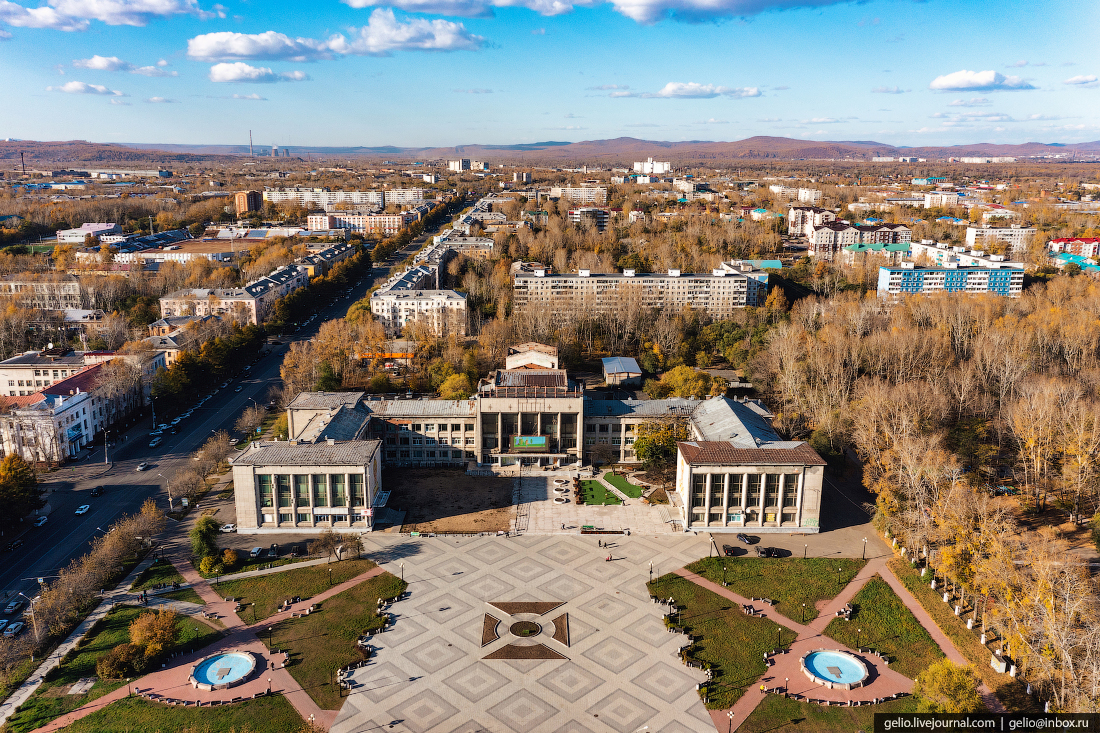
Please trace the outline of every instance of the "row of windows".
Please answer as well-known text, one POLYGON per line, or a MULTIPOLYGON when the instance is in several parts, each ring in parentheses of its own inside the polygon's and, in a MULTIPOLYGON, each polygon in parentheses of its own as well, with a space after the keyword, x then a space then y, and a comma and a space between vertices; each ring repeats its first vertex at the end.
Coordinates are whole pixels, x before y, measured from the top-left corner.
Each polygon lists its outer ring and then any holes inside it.
MULTIPOLYGON (((709 493, 711 508, 723 506, 723 496, 728 492, 729 506, 776 506, 779 501, 781 474, 712 474, 712 482, 709 493)), ((694 474, 692 478, 691 507, 705 507, 707 503, 707 490, 706 481, 708 474, 694 474)), ((782 506, 787 507, 795 507, 797 502, 797 490, 800 473, 785 474, 782 506)))
POLYGON ((349 507, 349 491, 351 506, 366 506, 366 498, 363 474, 313 474, 309 475, 293 474, 259 474, 256 478, 261 507, 274 507, 276 500, 280 508, 295 507, 349 507))
POLYGON ((474 424, 445 423, 433 424, 432 423, 422 424, 417 423, 396 425, 393 423, 386 422, 386 430, 392 432, 396 430, 418 432, 444 432, 448 431, 448 425, 451 432, 470 431, 476 430, 474 424))
MULTIPOLYGON (((438 439, 429 437, 428 438, 416 437, 409 438, 404 436, 397 438, 394 436, 386 436, 386 443, 389 445, 401 444, 402 445, 410 445, 410 440, 412 445, 436 445, 438 439)), ((471 446, 475 444, 475 439, 472 437, 463 438, 452 438, 449 443, 455 446, 466 445, 471 446)), ((440 438, 437 443, 444 446, 448 445, 448 440, 445 438, 440 438)))
POLYGON ((476 456, 472 451, 452 450, 454 451, 442 450, 388 450, 385 455, 389 459, 404 458, 402 459, 415 458, 425 458, 432 459, 436 458, 447 459, 472 459, 476 456))

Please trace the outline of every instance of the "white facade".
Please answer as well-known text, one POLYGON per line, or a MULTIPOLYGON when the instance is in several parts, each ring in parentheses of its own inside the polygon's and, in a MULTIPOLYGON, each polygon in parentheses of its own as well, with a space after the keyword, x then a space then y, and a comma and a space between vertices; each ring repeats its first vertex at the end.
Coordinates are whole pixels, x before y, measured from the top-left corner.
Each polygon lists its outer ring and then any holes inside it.
POLYGON ((88 235, 103 238, 116 234, 112 239, 121 239, 122 231, 121 227, 115 223, 86 223, 77 228, 57 231, 56 236, 58 244, 83 244, 88 235))
POLYGON ((430 326, 433 334, 443 336, 450 334, 465 335, 466 313, 466 296, 453 290, 419 290, 407 291, 391 290, 386 292, 376 291, 370 298, 371 311, 384 327, 388 335, 396 335, 413 322, 425 323, 430 326))
POLYGON ((307 218, 307 225, 310 230, 345 229, 361 233, 380 233, 387 236, 396 235, 412 217, 406 213, 398 214, 366 214, 355 212, 346 212, 334 211, 326 214, 310 214, 307 218))
POLYGON ((987 250, 992 243, 997 242, 1004 243, 1009 253, 1017 253, 1025 251, 1036 229, 1017 225, 1006 227, 993 227, 989 226, 977 227, 968 227, 966 234, 966 243, 969 248, 987 250))
POLYGON ((296 201, 304 206, 327 207, 342 203, 347 204, 376 206, 381 207, 389 204, 400 205, 415 205, 424 201, 424 189, 419 188, 360 191, 330 191, 323 188, 287 188, 289 189, 265 190, 263 194, 263 200, 275 203, 286 201, 296 201))
POLYGON ((860 232, 856 227, 842 222, 833 221, 810 225, 807 236, 809 243, 808 253, 813 256, 831 260, 846 246, 860 242, 860 232))
POLYGON ((813 204, 820 203, 824 195, 820 190, 805 188, 799 188, 797 196, 799 202, 813 204))
POLYGON ((915 260, 922 256, 927 257, 930 262, 936 265, 944 265, 948 263, 954 263, 962 267, 976 267, 999 268, 1005 267, 1024 268, 1024 263, 1008 261, 1004 255, 990 255, 980 250, 969 250, 965 247, 929 240, 910 243, 910 257, 915 260))
POLYGON ((959 195, 957 192, 945 191, 929 192, 924 194, 924 208, 951 207, 959 206, 959 195))
POLYGON ((633 169, 636 173, 659 175, 668 174, 673 170, 670 162, 658 162, 653 160, 653 158, 649 158, 644 162, 635 162, 633 169))
POLYGON ((596 203, 601 204, 606 202, 607 196, 607 189, 604 187, 593 187, 585 186, 583 187, 552 187, 550 193, 550 198, 565 198, 578 203, 596 203))
POLYGON ((788 234, 796 236, 808 236, 812 226, 834 221, 836 217, 835 213, 829 210, 815 207, 791 207, 788 214, 788 234))

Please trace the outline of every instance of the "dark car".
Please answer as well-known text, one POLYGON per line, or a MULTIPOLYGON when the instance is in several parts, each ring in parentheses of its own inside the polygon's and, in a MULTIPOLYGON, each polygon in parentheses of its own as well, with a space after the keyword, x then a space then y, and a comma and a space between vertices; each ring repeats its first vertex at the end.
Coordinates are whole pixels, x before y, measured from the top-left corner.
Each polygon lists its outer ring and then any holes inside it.
POLYGON ((277 558, 279 554, 279 547, 277 543, 273 543, 270 547, 268 553, 268 557, 273 558, 277 558))
POLYGON ((747 545, 751 544, 751 540, 746 534, 742 533, 736 533, 736 539, 743 544, 747 545))
POLYGON ((735 554, 734 548, 728 545, 723 545, 723 552, 725 556, 729 557, 733 557, 735 554))
POLYGON ((20 539, 16 539, 5 546, 5 551, 11 552, 19 548, 24 544, 24 540, 20 539))
POLYGON ((756 552, 759 557, 769 558, 772 557, 777 557, 778 555, 777 551, 773 548, 765 547, 757 547, 756 552))
POLYGON ((101 496, 103 493, 103 488, 99 486, 95 486, 90 492, 90 496, 95 497, 101 496))

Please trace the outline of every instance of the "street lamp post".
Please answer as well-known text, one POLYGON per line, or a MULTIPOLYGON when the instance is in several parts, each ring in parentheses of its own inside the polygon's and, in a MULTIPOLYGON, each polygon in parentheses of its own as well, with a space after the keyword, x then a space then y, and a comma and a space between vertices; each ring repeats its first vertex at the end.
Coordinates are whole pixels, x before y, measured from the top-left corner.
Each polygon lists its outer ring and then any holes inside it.
POLYGON ((806 604, 802 602, 802 616, 801 621, 804 625, 805 621, 805 608, 806 604))
POLYGON ((727 714, 729 721, 729 733, 732 733, 732 724, 734 717, 734 713, 732 709, 727 712, 727 714))
POLYGON ((165 479, 168 492, 170 511, 174 504, 170 484, 170 480, 162 474, 158 473, 158 476, 165 479))
POLYGON ((857 651, 861 646, 861 629, 857 629, 857 651))
POLYGON ((862 559, 866 559, 867 538, 863 538, 862 543, 863 541, 863 554, 862 559))
POLYGON ((808 544, 804 544, 804 559, 806 559, 807 555, 808 548, 808 544))
POLYGON ((29 609, 33 628, 34 628, 36 643, 40 641, 40 637, 33 606, 34 606, 34 600, 28 597, 21 592, 17 593, 25 598, 29 601, 29 609))

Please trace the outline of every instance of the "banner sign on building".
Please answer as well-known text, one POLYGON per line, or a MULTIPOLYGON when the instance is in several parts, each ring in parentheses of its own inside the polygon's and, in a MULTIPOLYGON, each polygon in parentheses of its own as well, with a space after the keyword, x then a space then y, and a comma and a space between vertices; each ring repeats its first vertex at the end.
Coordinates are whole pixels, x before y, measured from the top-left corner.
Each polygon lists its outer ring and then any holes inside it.
POLYGON ((548 440, 546 436, 512 436, 512 451, 519 451, 544 452, 548 450, 548 440))

